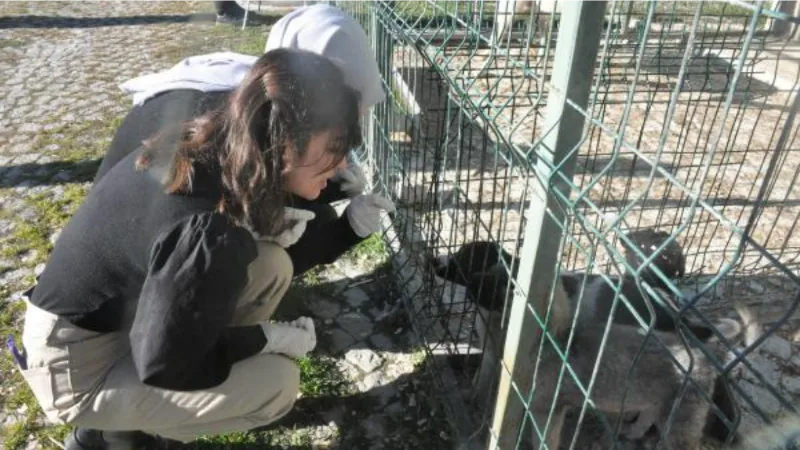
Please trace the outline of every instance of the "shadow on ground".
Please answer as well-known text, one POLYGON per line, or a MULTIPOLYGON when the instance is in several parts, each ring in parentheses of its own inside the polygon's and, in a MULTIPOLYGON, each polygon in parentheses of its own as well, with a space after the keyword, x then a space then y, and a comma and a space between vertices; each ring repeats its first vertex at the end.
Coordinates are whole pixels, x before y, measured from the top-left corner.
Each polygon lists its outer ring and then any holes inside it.
MULTIPOLYGON (((91 28, 117 26, 136 26, 161 24, 215 22, 216 14, 201 13, 180 15, 176 14, 168 15, 146 15, 123 17, 69 17, 26 15, 0 17, 0 29, 33 28, 91 28)), ((265 16, 266 25, 271 25, 281 17, 279 16, 265 16)))

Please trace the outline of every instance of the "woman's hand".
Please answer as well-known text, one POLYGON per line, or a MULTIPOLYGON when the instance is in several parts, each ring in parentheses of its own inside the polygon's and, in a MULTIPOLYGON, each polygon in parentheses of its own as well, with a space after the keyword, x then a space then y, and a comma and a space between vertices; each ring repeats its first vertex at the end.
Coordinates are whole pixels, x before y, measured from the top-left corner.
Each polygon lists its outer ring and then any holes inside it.
POLYGON ((260 325, 266 337, 267 343, 260 353, 279 353, 294 358, 300 358, 304 356, 316 346, 316 338, 314 325, 312 319, 307 317, 301 317, 291 322, 262 322, 260 325))
POLYGON ((356 163, 348 161, 348 166, 337 170, 336 174, 331 179, 331 180, 339 183, 341 191, 345 193, 348 198, 353 198, 363 193, 366 186, 366 179, 362 171, 356 163))
POLYGON ((360 237, 364 238, 373 233, 381 231, 381 219, 380 215, 381 211, 394 212, 395 208, 394 204, 388 199, 376 194, 362 194, 353 198, 347 208, 346 213, 350 224, 354 232, 360 237))

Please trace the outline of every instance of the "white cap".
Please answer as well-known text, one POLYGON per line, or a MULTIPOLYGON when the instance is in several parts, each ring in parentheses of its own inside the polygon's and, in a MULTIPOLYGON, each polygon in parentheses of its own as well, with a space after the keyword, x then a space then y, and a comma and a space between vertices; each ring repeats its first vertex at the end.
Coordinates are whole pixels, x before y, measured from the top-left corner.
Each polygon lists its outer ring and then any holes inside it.
POLYGON ((292 48, 310 51, 331 59, 343 73, 345 83, 361 95, 360 103, 361 111, 365 112, 370 107, 385 100, 385 96, 380 75, 374 53, 369 44, 367 36, 362 27, 350 16, 338 8, 323 4, 317 4, 299 8, 286 15, 273 25, 266 43, 265 52, 277 48, 292 48))

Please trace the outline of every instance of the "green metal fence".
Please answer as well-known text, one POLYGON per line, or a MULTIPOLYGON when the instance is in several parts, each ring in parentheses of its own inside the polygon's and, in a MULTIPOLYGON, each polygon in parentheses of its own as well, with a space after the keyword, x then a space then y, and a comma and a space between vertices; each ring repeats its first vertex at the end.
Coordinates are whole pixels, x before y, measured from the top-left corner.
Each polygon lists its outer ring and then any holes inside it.
MULTIPOLYGON (((717 417, 727 428, 744 433, 763 427, 783 415, 797 413, 800 369, 798 301, 800 190, 795 183, 800 162, 797 140, 798 47, 784 25, 797 23, 781 2, 518 2, 422 1, 337 2, 360 21, 373 41, 389 100, 375 108, 365 126, 367 142, 362 161, 373 170, 375 188, 390 195, 399 206, 386 237, 395 254, 398 282, 406 294, 404 306, 428 355, 427 363, 463 445, 478 448, 526 448, 553 431, 566 400, 554 400, 545 383, 557 373, 560 392, 580 392, 584 401, 577 407, 569 401, 561 443, 562 448, 652 448, 686 431, 686 405, 699 400, 707 406, 694 410, 695 423, 717 417), (567 335, 541 331, 556 322, 560 298, 553 286, 567 272, 600 274, 618 309, 632 309, 619 281, 631 273, 640 294, 671 309, 675 317, 715 326, 723 318, 740 318, 733 306, 742 305, 757 318, 759 334, 727 338, 716 334, 719 344, 703 343, 683 327, 670 333, 679 343, 653 350, 656 340, 647 317, 640 316, 641 348, 611 377, 609 362, 584 363, 586 353, 600 352, 604 361, 623 354, 619 324, 605 321, 595 349, 581 347, 580 326, 572 314, 567 335), (437 256, 455 254, 462 245, 477 241, 494 242, 513 257, 499 262, 508 276, 503 287, 477 287, 503 293, 501 307, 491 311, 475 307, 474 292, 435 275, 430 262, 437 256), (607 379, 654 393, 677 377, 680 381, 661 421, 642 438, 627 438, 621 433, 645 415, 642 408, 609 407, 607 379), (684 249, 686 273, 659 290, 643 279, 644 272, 676 242, 684 249), (644 229, 668 232, 667 242, 646 251, 643 264, 634 266, 621 254, 627 232, 644 229), (647 351, 673 363, 674 369, 646 376, 647 351), (734 415, 724 412, 708 378, 732 393, 734 415), (498 377, 489 384, 475 384, 486 367, 498 377)), ((705 433, 705 445, 715 445, 705 433)))

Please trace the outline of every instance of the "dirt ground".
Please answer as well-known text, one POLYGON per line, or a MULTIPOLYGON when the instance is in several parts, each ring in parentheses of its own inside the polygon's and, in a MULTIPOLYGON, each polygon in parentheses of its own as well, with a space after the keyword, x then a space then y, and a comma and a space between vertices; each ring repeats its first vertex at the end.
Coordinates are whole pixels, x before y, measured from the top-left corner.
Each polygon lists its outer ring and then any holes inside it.
MULTIPOLYGON (((800 234, 794 232, 800 217, 800 190, 795 185, 800 159, 796 122, 787 124, 800 73, 797 57, 800 47, 783 40, 757 37, 743 55, 744 33, 731 27, 727 36, 697 36, 686 65, 681 67, 687 43, 684 35, 652 39, 637 48, 634 38, 619 38, 601 49, 589 107, 587 137, 577 150, 568 208, 567 239, 561 261, 562 268, 615 274, 621 269, 612 262, 621 250, 617 237, 627 230, 651 227, 672 233, 686 254, 687 276, 678 286, 687 298, 703 290, 697 309, 707 317, 735 317, 734 301, 744 301, 755 314, 768 338, 748 355, 750 369, 739 366, 733 371, 737 386, 754 401, 743 400, 743 431, 760 428, 766 422, 755 411, 759 410, 769 419, 788 414, 787 405, 800 405, 800 317, 796 277, 800 255, 800 234), (740 56, 745 65, 737 81, 735 67, 740 56)), ((493 240, 517 255, 523 235, 537 155, 548 131, 545 120, 553 55, 542 48, 478 49, 465 45, 428 45, 423 53, 397 43, 393 50, 395 111, 387 113, 395 131, 389 135, 383 171, 417 237, 412 246, 433 255, 455 251, 461 244, 476 240, 493 240)), ((438 282, 427 285, 435 301, 417 311, 430 318, 449 317, 431 336, 473 345, 474 310, 438 282)))

